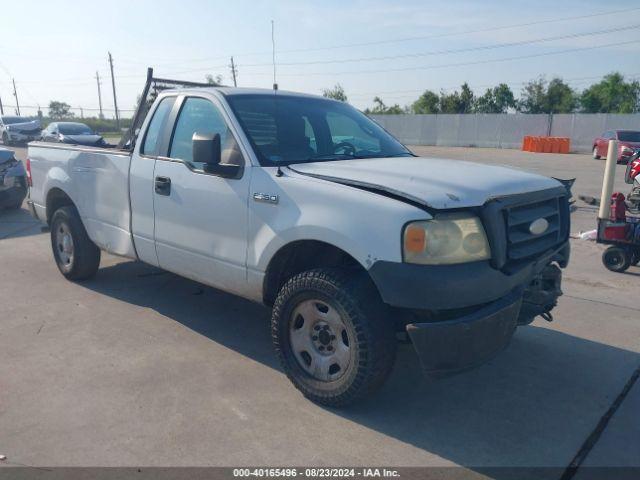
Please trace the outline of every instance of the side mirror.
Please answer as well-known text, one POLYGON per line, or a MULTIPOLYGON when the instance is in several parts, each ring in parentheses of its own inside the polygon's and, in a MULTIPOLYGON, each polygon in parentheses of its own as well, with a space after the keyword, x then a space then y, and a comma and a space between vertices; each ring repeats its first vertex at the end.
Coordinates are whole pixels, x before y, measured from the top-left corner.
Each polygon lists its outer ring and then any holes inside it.
POLYGON ((219 134, 205 133, 194 132, 192 140, 193 161, 197 163, 204 163, 203 170, 208 173, 220 176, 226 178, 233 178, 237 176, 240 170, 240 165, 221 164, 221 139, 219 134))

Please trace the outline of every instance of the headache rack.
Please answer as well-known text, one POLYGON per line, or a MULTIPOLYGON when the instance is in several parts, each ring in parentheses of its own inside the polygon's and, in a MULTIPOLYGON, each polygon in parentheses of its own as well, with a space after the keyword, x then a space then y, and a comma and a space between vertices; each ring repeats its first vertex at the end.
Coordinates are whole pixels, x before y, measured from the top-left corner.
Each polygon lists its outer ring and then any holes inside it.
POLYGON ((147 77, 144 89, 137 106, 131 125, 127 131, 122 137, 118 145, 119 149, 132 151, 134 147, 143 122, 149 110, 160 92, 165 90, 195 87, 208 87, 213 86, 210 84, 179 80, 157 78, 153 77, 153 68, 147 68, 147 77))

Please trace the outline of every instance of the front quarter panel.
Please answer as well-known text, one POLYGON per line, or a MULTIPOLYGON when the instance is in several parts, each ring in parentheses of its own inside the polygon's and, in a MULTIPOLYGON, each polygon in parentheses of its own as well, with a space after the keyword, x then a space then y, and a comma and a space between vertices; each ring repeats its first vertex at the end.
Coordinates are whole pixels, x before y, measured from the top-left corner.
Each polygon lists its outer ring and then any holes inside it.
POLYGON ((402 230, 407 221, 432 218, 427 212, 400 201, 352 187, 312 178, 283 169, 284 174, 278 178, 275 168, 254 167, 249 202, 249 239, 248 264, 250 280, 260 283, 270 261, 279 249, 292 242, 302 240, 317 240, 336 246, 354 257, 367 270, 378 260, 402 262, 401 242, 402 230), (277 203, 253 200, 255 194, 278 195, 277 203))

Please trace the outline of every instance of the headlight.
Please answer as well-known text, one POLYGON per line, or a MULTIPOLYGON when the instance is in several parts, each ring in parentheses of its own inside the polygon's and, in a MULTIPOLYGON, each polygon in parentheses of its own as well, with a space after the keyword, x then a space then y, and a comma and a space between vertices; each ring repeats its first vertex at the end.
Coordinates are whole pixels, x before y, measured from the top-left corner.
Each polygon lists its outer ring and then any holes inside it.
POLYGON ((408 263, 434 265, 463 263, 490 259, 490 250, 484 229, 478 217, 467 213, 455 213, 438 216, 432 220, 412 222, 406 225, 403 235, 403 245, 404 261, 408 263))

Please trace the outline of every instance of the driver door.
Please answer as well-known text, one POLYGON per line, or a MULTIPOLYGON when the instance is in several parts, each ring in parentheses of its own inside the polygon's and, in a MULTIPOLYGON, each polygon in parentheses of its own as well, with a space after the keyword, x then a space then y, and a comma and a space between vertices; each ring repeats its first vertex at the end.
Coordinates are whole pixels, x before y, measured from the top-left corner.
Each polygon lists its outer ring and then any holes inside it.
POLYGON ((179 99, 174 107, 178 112, 165 156, 157 156, 154 177, 155 239, 158 261, 161 268, 227 291, 241 294, 246 287, 247 224, 250 168, 242 168, 237 178, 224 178, 204 171, 204 165, 193 162, 192 140, 194 133, 220 133, 222 149, 222 163, 231 163, 244 166, 245 162, 233 133, 229 128, 225 117, 218 105, 208 97, 189 96, 179 99))

